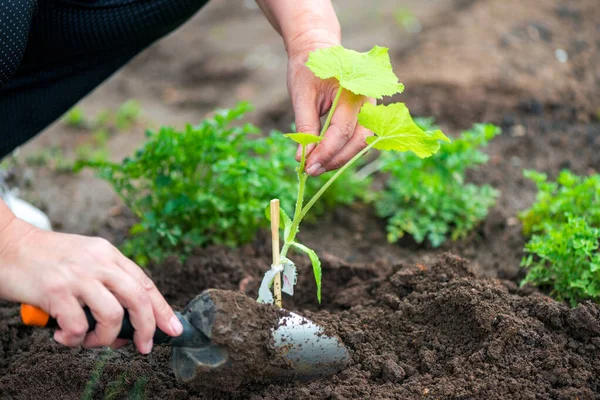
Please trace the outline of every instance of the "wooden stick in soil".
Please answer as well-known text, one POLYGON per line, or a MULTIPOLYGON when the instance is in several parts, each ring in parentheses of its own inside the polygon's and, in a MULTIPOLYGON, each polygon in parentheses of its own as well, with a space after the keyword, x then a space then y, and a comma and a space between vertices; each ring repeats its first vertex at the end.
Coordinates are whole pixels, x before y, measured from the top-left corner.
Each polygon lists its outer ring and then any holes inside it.
MULTIPOLYGON (((279 199, 273 199, 270 203, 271 235, 272 233, 272 242, 273 266, 279 266, 280 262, 279 255, 279 233, 280 211, 280 203, 279 199)), ((277 273, 274 280, 273 288, 275 305, 280 308, 282 307, 281 275, 281 273, 277 273)))

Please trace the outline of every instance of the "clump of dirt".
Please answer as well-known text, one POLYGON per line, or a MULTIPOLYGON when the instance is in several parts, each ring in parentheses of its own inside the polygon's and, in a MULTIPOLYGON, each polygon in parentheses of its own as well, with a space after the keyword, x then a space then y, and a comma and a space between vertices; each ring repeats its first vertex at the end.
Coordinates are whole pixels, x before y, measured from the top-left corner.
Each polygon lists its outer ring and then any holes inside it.
POLYGON ((211 339, 211 343, 227 352, 227 362, 215 369, 202 364, 196 367, 196 376, 186 383, 197 389, 207 389, 227 391, 236 391, 242 384, 265 380, 269 375, 272 368, 287 369, 289 364, 280 356, 279 350, 275 348, 272 333, 278 326, 282 317, 285 317, 288 313, 271 305, 260 304, 242 293, 231 291, 211 289, 197 298, 184 310, 184 314, 188 315, 191 322, 211 339))

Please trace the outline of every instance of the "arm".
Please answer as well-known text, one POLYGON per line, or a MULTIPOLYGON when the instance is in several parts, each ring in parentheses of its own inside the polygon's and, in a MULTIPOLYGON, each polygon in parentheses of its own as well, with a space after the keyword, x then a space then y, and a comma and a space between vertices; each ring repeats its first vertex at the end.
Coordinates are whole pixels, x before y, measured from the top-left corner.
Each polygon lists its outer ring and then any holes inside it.
POLYGON ((130 313, 132 322, 136 330, 134 341, 140 352, 149 353, 152 347, 152 337, 157 326, 167 333, 177 337, 182 331, 179 321, 152 282, 142 270, 105 240, 41 230, 16 217, 5 203, 0 199, 0 298, 37 306, 56 318, 61 329, 57 330, 54 337, 57 342, 70 346, 76 346, 83 343, 85 347, 118 346, 124 341, 114 341, 119 333, 125 306, 130 313), (87 305, 98 322, 95 331, 89 333, 86 318, 81 304, 87 305))
POLYGON ((287 51, 294 50, 304 47, 314 47, 316 40, 325 40, 321 44, 328 46, 341 44, 341 32, 340 25, 330 0, 306 0, 302 1, 292 0, 257 0, 257 2, 270 23, 283 38, 287 51))
MULTIPOLYGON (((337 81, 322 81, 314 76, 305 65, 309 52, 319 48, 329 47, 341 44, 341 34, 340 25, 330 0, 256 0, 271 24, 282 36, 288 56, 288 71, 287 84, 295 114, 296 131, 318 135, 321 128, 320 117, 329 111, 338 88, 337 81)), ((366 146, 366 138, 371 133, 357 124, 357 114, 364 102, 372 100, 343 91, 330 125, 324 135, 325 139, 315 148, 309 146, 309 155, 306 165, 306 172, 313 176, 341 167, 366 146)), ((300 146, 296 158, 300 159, 300 146)))

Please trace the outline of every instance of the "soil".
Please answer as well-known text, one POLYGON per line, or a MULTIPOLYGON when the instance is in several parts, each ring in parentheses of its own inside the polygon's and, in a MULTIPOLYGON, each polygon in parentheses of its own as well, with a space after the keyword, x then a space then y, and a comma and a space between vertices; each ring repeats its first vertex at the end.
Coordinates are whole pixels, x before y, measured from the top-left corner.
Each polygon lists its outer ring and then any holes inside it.
MULTIPOLYGON (((200 389, 175 381, 170 369, 168 348, 159 347, 149 356, 138 355, 130 348, 111 352, 106 359, 103 372, 94 392, 96 398, 102 398, 110 384, 126 374, 123 395, 129 393, 139 377, 146 377, 144 391, 146 398, 157 399, 305 399, 398 399, 426 397, 452 399, 462 398, 585 399, 599 398, 600 350, 600 306, 588 302, 572 309, 530 289, 519 289, 512 281, 476 278, 467 261, 455 255, 445 254, 433 265, 399 263, 380 265, 348 264, 339 259, 324 259, 324 274, 327 278, 327 310, 320 309, 307 293, 313 290, 308 263, 301 263, 299 284, 307 303, 295 305, 304 315, 332 332, 336 332, 351 352, 351 366, 329 379, 306 382, 273 383, 261 379, 260 375, 242 375, 244 380, 253 377, 257 382, 236 387, 236 375, 225 376, 230 385, 217 385, 214 376, 205 376, 212 389, 200 389)), ((5 306, 0 328, 4 353, 0 386, 1 398, 42 399, 50 395, 59 398, 79 398, 98 361, 100 351, 63 348, 51 341, 49 332, 24 328, 19 322, 15 307, 5 306)), ((164 281, 174 271, 163 267, 153 274, 156 284, 168 294, 170 285, 164 281)), ((180 299, 168 297, 173 304, 180 305, 193 294, 182 290, 180 299)), ((210 267, 210 260, 188 261, 198 268, 210 267)), ((252 289, 249 298, 238 292, 237 301, 252 301, 256 294, 252 289)), ((218 253, 247 258, 242 252, 231 252, 221 249, 218 253)), ((234 268, 222 264, 221 270, 234 272, 234 268)), ((246 345, 256 344, 257 335, 246 345)))
MULTIPOLYGON (((394 100, 405 101, 414 115, 432 115, 451 136, 479 121, 495 122, 504 130, 486 149, 491 161, 470 175, 470 180, 498 187, 502 194, 486 220, 466 239, 434 249, 405 240, 396 244, 385 243, 385 222, 375 218, 370 205, 360 204, 334 210, 317 226, 304 226, 299 238, 319 253, 323 263, 323 302, 318 305, 309 261, 298 255, 299 279, 295 296, 283 299, 287 309, 296 311, 339 335, 351 354, 351 366, 330 378, 309 382, 271 382, 247 370, 240 385, 209 380, 210 390, 177 382, 170 368, 170 349, 158 346, 150 356, 140 356, 130 346, 118 351, 67 349, 53 342, 50 332, 23 327, 14 304, 0 303, 0 399, 81 398, 91 377, 98 376, 89 398, 135 398, 137 392, 150 399, 488 399, 600 399, 600 306, 588 302, 572 309, 531 288, 517 286, 525 271, 519 267, 524 241, 516 215, 535 200, 535 186, 521 176, 523 168, 533 168, 555 176, 564 167, 582 175, 600 171, 600 33, 598 0, 540 0, 532 3, 515 0, 463 0, 401 3, 413 8, 422 26, 420 33, 402 34, 392 18, 398 1, 382 1, 382 15, 364 12, 363 2, 349 1, 338 7, 351 46, 388 45, 406 92, 394 100)), ((149 113, 180 124, 199 117, 215 104, 209 101, 220 90, 234 93, 229 100, 244 98, 258 99, 254 118, 264 128, 286 129, 293 118, 283 87, 283 69, 236 67, 244 56, 277 54, 277 46, 267 38, 267 25, 247 30, 260 16, 231 1, 206 10, 178 33, 152 47, 83 104, 90 109, 140 92, 149 113), (229 38, 226 27, 241 28, 227 50, 209 46, 210 39, 229 38), (268 44, 267 48, 241 53, 249 37, 268 44), (182 50, 183 46, 208 47, 200 56, 182 50)), ((253 243, 234 250, 217 247, 198 249, 183 265, 174 259, 149 268, 150 274, 169 302, 179 309, 207 287, 236 291, 255 299, 259 280, 269 266, 270 246, 262 232, 253 243)), ((25 193, 43 206, 60 229, 88 234, 101 234, 118 244, 130 223, 126 212, 112 210, 120 205, 107 187, 91 186, 91 176, 65 177, 42 167, 33 171, 40 184, 25 193), (91 209, 94 217, 78 218, 79 211, 91 209), (53 185, 62 189, 47 194, 44 190, 53 185)), ((69 148, 76 136, 56 126, 24 150, 25 154, 55 140, 69 148)), ((117 157, 128 153, 134 139, 117 136, 109 142, 117 157)))
POLYGON ((267 379, 271 368, 290 369, 274 345, 271 332, 279 327, 281 318, 289 314, 273 305, 261 304, 242 293, 228 290, 211 289, 195 300, 185 308, 184 315, 188 315, 190 322, 210 338, 211 344, 227 352, 227 362, 215 369, 202 364, 196 366, 195 376, 185 379, 187 384, 197 389, 235 391, 242 385, 252 381, 267 379), (198 307, 198 304, 207 304, 211 306, 198 307))

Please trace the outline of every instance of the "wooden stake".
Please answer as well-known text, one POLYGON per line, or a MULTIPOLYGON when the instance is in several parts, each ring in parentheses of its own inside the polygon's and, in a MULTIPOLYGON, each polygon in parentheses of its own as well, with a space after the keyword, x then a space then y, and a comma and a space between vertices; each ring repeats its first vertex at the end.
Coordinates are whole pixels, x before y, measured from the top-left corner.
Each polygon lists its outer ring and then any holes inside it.
MULTIPOLYGON (((280 262, 279 255, 280 250, 279 245, 279 234, 280 212, 280 203, 279 199, 273 199, 270 203, 271 232, 272 238, 273 265, 279 266, 280 262)), ((280 308, 282 307, 281 276, 281 273, 278 273, 275 277, 273 287, 275 305, 280 308)))

